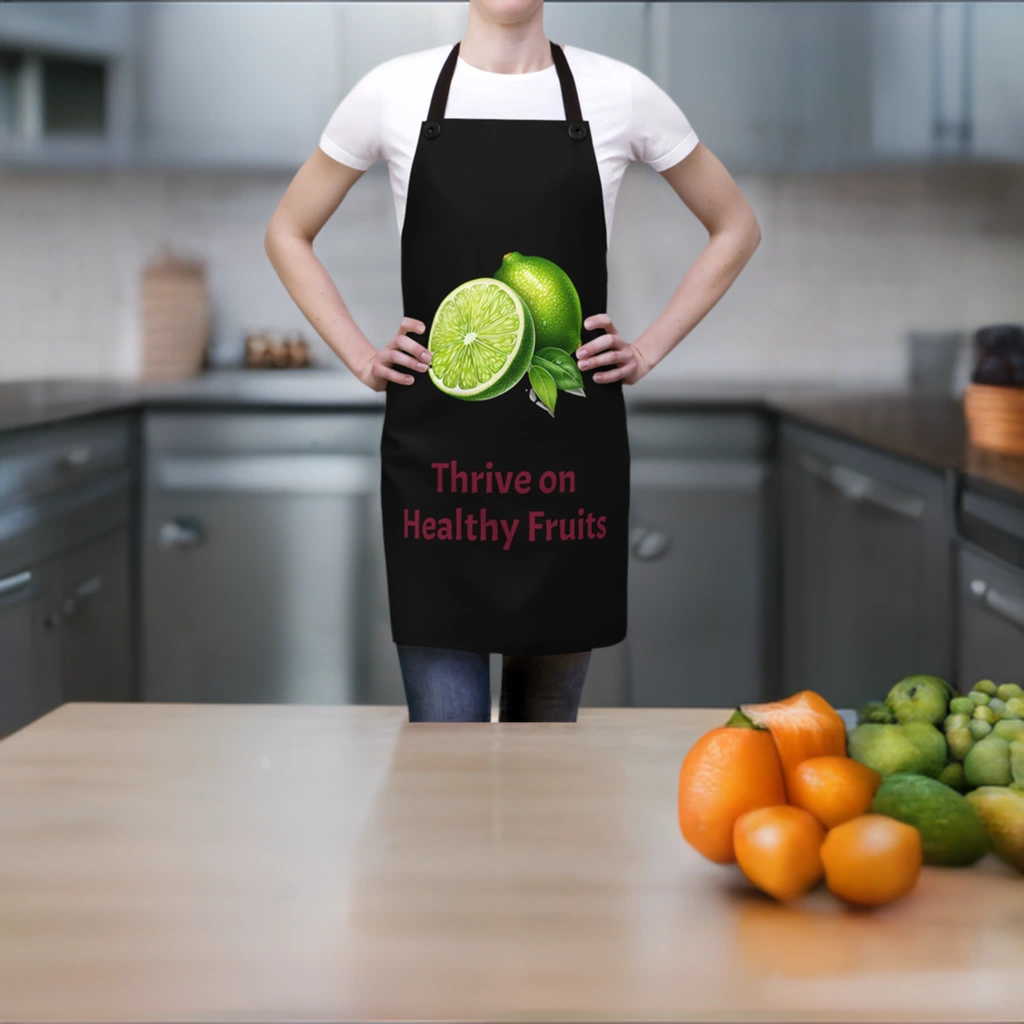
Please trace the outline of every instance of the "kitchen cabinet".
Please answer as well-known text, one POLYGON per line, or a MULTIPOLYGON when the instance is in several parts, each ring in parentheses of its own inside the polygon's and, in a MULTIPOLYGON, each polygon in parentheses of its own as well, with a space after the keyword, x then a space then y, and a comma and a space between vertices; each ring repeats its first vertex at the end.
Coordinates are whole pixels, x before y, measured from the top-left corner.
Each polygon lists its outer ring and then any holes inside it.
POLYGON ((127 417, 116 416, 13 434, 0 440, 0 646, 5 666, 0 676, 0 736, 12 731, 67 700, 130 699, 133 693, 129 524, 132 504, 133 429, 127 417))
POLYGON ((349 413, 151 413, 146 416, 143 534, 143 697, 150 700, 327 703, 402 700, 400 673, 388 623, 379 512, 379 411, 349 413))
POLYGON ((969 102, 971 112, 972 150, 977 157, 1018 161, 1024 160, 1024 61, 1021 56, 1024 49, 1024 4, 981 2, 967 5, 971 21, 969 102))
POLYGON ((1018 496, 989 493, 968 482, 958 493, 956 524, 957 544, 957 672, 960 687, 966 690, 981 678, 991 678, 999 682, 1024 681, 1024 504, 1018 496))
POLYGON ((855 707, 885 691, 903 675, 928 672, 952 678, 952 643, 950 517, 943 474, 795 425, 783 423, 780 440, 783 536, 784 687, 790 693, 805 689, 825 690, 837 706, 855 707))
POLYGON ((0 164, 59 166, 94 166, 126 160, 132 147, 135 104, 135 9, 128 3, 46 3, 0 4, 0 164))
POLYGON ((967 690, 980 679, 991 678, 999 683, 1024 681, 1024 572, 967 546, 960 546, 958 552, 957 632, 958 642, 957 677, 961 689, 967 690))
POLYGON ((136 160, 157 166, 242 167, 296 170, 318 145, 319 136, 337 102, 341 75, 336 34, 336 5, 264 3, 182 4, 162 3, 139 7, 139 123, 136 160))
POLYGON ((635 411, 630 414, 631 491, 627 658, 628 684, 625 703, 640 706, 729 706, 773 695, 774 681, 773 616, 778 606, 771 598, 777 555, 773 529, 772 425, 755 412, 713 410, 635 411))

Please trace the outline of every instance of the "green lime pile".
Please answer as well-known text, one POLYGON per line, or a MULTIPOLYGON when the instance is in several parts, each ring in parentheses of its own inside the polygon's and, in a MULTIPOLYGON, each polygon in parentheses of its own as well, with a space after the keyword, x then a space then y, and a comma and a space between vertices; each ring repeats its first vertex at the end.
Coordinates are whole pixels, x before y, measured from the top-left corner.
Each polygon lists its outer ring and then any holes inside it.
POLYGON ((1024 786, 1024 689, 1016 683, 1007 683, 997 686, 991 679, 977 682, 969 695, 955 697, 951 702, 943 724, 951 759, 962 764, 964 785, 971 789, 983 786, 1024 786))
POLYGON ((1024 873, 1024 689, 1018 684, 980 680, 967 695, 960 695, 938 676, 910 676, 893 686, 884 701, 870 701, 858 712, 858 724, 848 736, 849 755, 885 776, 872 809, 915 826, 921 835, 927 863, 964 866, 981 857, 988 848, 1024 873))

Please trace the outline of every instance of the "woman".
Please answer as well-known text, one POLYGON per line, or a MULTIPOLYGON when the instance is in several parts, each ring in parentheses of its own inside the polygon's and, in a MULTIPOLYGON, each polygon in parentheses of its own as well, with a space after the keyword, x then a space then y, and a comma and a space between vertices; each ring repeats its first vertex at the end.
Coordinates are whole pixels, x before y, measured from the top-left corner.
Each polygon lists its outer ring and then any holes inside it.
POLYGON ((325 341, 370 389, 387 392, 382 445, 382 504, 391 619, 412 721, 489 721, 488 652, 502 653, 502 721, 575 721, 591 649, 620 642, 626 634, 629 455, 622 388, 647 375, 713 307, 751 256, 761 237, 755 217, 725 168, 697 139, 681 110, 653 81, 627 64, 578 48, 553 44, 543 35, 543 0, 470 0, 467 33, 460 43, 401 56, 372 69, 338 105, 315 152, 294 177, 265 235, 268 255, 295 302, 325 341), (709 241, 658 318, 632 343, 622 338, 606 310, 606 250, 618 183, 631 160, 644 160, 660 172, 709 233, 709 241), (362 173, 379 157, 388 159, 402 243, 403 318, 396 336, 378 350, 353 321, 338 291, 313 252, 312 241, 362 173))

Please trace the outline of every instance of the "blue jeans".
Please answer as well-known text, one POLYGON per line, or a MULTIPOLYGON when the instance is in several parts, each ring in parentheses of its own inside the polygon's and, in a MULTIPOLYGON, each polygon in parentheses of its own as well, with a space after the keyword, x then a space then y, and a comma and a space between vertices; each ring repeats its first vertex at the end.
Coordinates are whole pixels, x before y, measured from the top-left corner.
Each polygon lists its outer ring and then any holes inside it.
MULTIPOLYGON (((491 718, 491 697, 488 654, 441 648, 397 645, 411 722, 489 722, 491 718)), ((575 722, 590 655, 587 651, 563 655, 503 656, 500 707, 500 722, 575 722)))

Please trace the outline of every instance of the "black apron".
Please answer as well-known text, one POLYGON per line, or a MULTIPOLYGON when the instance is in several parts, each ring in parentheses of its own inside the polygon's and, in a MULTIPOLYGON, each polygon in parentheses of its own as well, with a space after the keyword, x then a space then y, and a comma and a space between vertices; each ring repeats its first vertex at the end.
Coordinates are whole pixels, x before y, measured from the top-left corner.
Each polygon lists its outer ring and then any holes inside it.
MULTIPOLYGON (((388 383, 381 450, 383 526, 393 640, 401 644, 526 655, 571 653, 614 644, 625 638, 629 491, 629 455, 622 385, 593 383, 593 371, 582 372, 583 396, 537 355, 548 309, 534 302, 533 365, 546 369, 533 389, 529 372, 498 396, 473 401, 444 392, 427 373, 412 372, 414 384, 388 383), (551 399, 551 380, 559 383, 552 416, 540 396, 551 399)), ((459 286, 474 279, 493 278, 510 252, 555 263, 575 286, 583 318, 607 311, 606 229, 603 194, 589 123, 583 120, 574 81, 561 47, 552 43, 566 120, 445 119, 446 99, 460 48, 456 43, 439 74, 412 166, 401 238, 404 315, 424 321, 428 334, 414 337, 426 344, 439 306, 459 286)), ((601 330, 582 330, 581 344, 601 334, 601 330)), ((475 332, 466 334, 465 344, 477 344, 475 332)))

